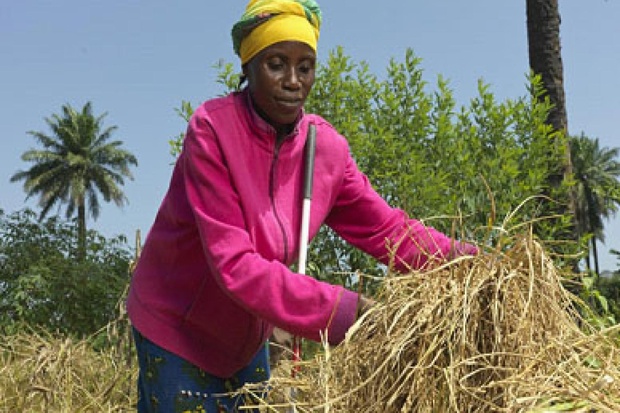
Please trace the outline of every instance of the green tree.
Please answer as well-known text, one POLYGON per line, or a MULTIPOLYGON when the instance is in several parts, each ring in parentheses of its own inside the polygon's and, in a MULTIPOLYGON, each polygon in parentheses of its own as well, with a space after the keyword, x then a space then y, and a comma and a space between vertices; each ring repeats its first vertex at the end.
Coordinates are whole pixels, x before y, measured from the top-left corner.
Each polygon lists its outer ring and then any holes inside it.
POLYGON ((597 241, 604 242, 604 219, 614 215, 620 205, 620 164, 618 160, 619 148, 612 148, 600 147, 598 138, 591 139, 582 133, 580 136, 571 137, 571 146, 574 178, 576 182, 575 190, 576 198, 576 228, 580 237, 589 236, 589 247, 586 256, 586 263, 588 270, 590 266, 590 256, 594 261, 595 274, 600 275, 598 259, 597 241))
POLYGON ((27 170, 20 170, 11 177, 11 182, 24 181, 24 189, 27 194, 27 198, 38 195, 41 208, 40 219, 44 218, 55 204, 66 204, 66 218, 73 217, 77 209, 78 229, 78 258, 83 258, 86 248, 86 218, 87 212, 95 219, 99 217, 100 209, 99 194, 105 202, 114 201, 118 207, 124 205, 127 200, 121 189, 125 178, 133 179, 130 169, 131 165, 137 165, 136 157, 121 147, 122 141, 109 141, 117 126, 103 128, 103 120, 106 114, 95 117, 92 112, 92 105, 88 101, 79 113, 69 105, 62 106, 62 115, 55 114, 45 120, 51 130, 51 134, 34 131, 29 131, 43 149, 31 149, 22 154, 22 160, 34 164, 27 170))
POLYGON ((39 221, 32 210, 26 209, 5 216, 0 210, 0 325, 6 334, 24 324, 83 337, 92 334, 117 317, 118 305, 128 282, 128 268, 132 255, 123 236, 107 239, 92 230, 87 232, 88 246, 84 259, 80 261, 73 259, 77 248, 75 240, 76 221, 62 221, 57 215, 39 221))
MULTIPOLYGON (((308 111, 319 113, 331 122, 349 140, 354 158, 375 187, 388 202, 433 226, 458 238, 484 240, 484 233, 472 231, 491 226, 513 225, 540 218, 543 201, 531 202, 518 208, 528 198, 549 194, 559 199, 565 199, 566 189, 565 182, 552 189, 549 185, 550 168, 562 161, 562 148, 548 148, 549 136, 555 132, 546 120, 551 104, 539 98, 543 91, 539 76, 528 79, 529 89, 524 97, 498 102, 486 84, 479 82, 478 95, 465 106, 457 107, 449 82, 440 76, 434 89, 424 80, 419 58, 410 50, 406 50, 404 61, 390 60, 384 80, 370 74, 365 63, 356 64, 338 48, 319 69, 314 90, 307 104, 308 111), (459 224, 458 217, 464 217, 465 225, 459 224), (512 217, 512 222, 505 221, 505 217, 512 217)), ((313 258, 321 263, 320 267, 334 273, 345 273, 357 269, 373 268, 369 259, 346 245, 326 229, 323 237, 316 239, 312 245, 313 258)), ((562 216, 553 221, 544 220, 535 225, 538 234, 545 239, 553 239, 570 224, 570 216, 562 216)))

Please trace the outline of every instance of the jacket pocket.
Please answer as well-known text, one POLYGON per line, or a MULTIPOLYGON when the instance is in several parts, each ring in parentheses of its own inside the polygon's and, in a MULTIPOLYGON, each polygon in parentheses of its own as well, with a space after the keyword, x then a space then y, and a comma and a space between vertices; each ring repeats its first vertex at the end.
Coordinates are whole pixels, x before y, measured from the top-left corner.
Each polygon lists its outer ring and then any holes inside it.
POLYGON ((230 299, 213 280, 207 278, 201 286, 184 316, 184 328, 194 329, 195 333, 206 340, 212 340, 218 343, 223 354, 234 359, 244 359, 252 357, 262 342, 264 333, 263 322, 230 299))

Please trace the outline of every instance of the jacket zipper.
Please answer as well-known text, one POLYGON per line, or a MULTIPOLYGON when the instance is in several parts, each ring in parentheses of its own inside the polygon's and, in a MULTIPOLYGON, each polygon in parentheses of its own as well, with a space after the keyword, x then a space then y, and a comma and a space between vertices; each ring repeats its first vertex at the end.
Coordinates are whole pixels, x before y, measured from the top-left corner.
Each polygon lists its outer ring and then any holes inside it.
POLYGON ((288 238, 285 229, 278 212, 275 201, 275 188, 276 172, 276 168, 278 161, 280 151, 283 141, 276 141, 274 155, 271 165, 269 188, 269 195, 272 206, 276 220, 282 232, 284 252, 283 262, 286 263, 288 262, 288 238))

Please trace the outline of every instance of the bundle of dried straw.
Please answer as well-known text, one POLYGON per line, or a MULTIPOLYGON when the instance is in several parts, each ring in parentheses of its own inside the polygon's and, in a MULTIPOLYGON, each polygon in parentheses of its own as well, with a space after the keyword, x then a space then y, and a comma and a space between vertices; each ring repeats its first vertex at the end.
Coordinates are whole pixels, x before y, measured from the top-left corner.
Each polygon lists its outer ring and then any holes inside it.
MULTIPOLYGON (((580 301, 563 287, 561 275, 541 244, 528 234, 514 238, 502 252, 485 253, 475 257, 463 257, 433 270, 386 278, 376 305, 355 324, 344 343, 331 349, 327 346, 313 359, 303 364, 299 373, 291 378, 290 365, 276 371, 269 384, 271 390, 267 400, 258 400, 262 411, 283 411, 294 402, 297 412, 505 412, 582 411, 620 412, 620 363, 619 328, 596 330, 580 317, 580 301), (290 399, 290 388, 295 388, 295 400, 290 399)), ((247 387, 244 391, 251 393, 255 390, 247 387)))
POLYGON ((127 412, 135 410, 136 397, 134 384, 137 378, 137 371, 128 362, 127 355, 118 353, 116 349, 107 347, 99 351, 93 349, 93 343, 86 339, 79 340, 25 329, 24 331, 11 335, 3 335, 0 344, 0 412, 127 412))

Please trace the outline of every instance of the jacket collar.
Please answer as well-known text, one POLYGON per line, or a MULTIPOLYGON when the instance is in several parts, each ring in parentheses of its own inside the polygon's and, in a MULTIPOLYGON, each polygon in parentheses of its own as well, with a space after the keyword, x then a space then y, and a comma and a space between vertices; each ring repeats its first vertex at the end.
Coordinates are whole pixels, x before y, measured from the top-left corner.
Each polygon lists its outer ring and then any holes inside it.
MULTIPOLYGON (((274 127, 261 117, 255 109, 248 87, 246 87, 240 92, 248 117, 248 122, 253 130, 260 136, 267 136, 275 140, 277 133, 274 127)), ((305 115, 303 107, 295 122, 295 125, 292 131, 285 139, 290 139, 298 135, 301 122, 305 115)))

